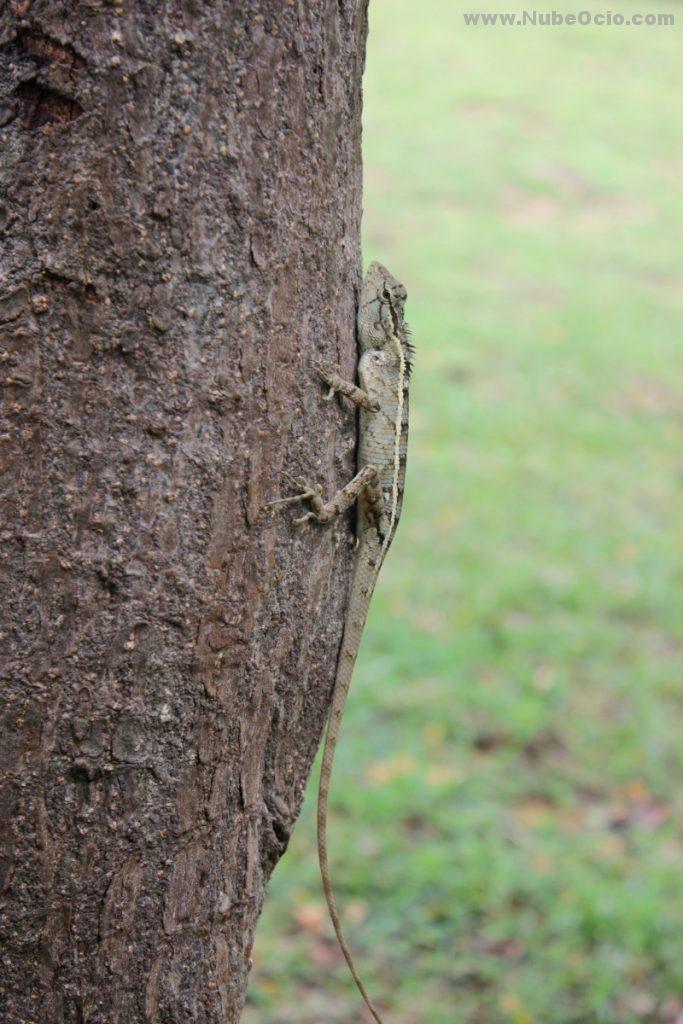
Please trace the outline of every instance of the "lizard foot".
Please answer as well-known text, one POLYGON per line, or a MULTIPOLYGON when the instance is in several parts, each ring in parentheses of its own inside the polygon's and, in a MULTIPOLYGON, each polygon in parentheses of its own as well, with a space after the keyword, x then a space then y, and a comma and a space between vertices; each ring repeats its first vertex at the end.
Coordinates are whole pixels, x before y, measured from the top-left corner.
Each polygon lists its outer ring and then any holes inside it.
POLYGON ((302 524, 309 521, 326 522, 328 518, 324 511, 324 507, 322 485, 311 485, 305 477, 294 477, 285 471, 283 475, 293 487, 301 489, 298 494, 268 502, 265 507, 286 506, 308 501, 313 508, 302 516, 293 521, 297 524, 302 524))
POLYGON ((323 400, 328 401, 334 398, 336 391, 333 381, 339 379, 339 369, 333 363, 323 360, 316 360, 314 363, 314 369, 320 379, 329 386, 329 390, 323 400))
POLYGON ((330 388, 324 399, 329 401, 337 393, 345 396, 356 405, 367 410, 376 411, 381 407, 378 399, 352 382, 343 379, 340 374, 339 368, 329 361, 323 360, 316 360, 313 365, 317 376, 330 388))

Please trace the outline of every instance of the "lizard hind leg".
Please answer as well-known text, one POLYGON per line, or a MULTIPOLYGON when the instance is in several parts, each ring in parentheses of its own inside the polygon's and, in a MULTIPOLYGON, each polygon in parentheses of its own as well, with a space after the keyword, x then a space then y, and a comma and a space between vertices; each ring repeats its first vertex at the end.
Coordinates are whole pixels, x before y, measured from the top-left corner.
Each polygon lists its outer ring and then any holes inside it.
POLYGON ((377 517, 381 516, 381 504, 382 500, 377 471, 374 466, 366 466, 328 501, 324 502, 322 488, 319 484, 313 485, 304 477, 294 477, 288 473, 284 474, 291 485, 300 490, 297 494, 269 502, 267 508, 279 505, 291 505, 301 502, 309 504, 309 511, 294 521, 299 524, 311 521, 323 524, 328 523, 351 507, 362 495, 364 506, 376 510, 377 517))

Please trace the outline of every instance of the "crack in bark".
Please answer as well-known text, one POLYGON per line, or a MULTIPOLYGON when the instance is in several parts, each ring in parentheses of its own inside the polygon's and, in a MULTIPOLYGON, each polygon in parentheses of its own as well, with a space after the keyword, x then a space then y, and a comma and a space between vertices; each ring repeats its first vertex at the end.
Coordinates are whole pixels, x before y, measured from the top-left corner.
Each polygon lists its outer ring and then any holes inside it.
POLYGON ((35 29, 22 29, 16 35, 13 46, 19 54, 32 58, 39 67, 43 67, 56 63, 66 65, 75 69, 82 69, 87 66, 84 58, 80 56, 70 44, 61 42, 47 34, 35 29))
POLYGON ((84 112, 83 108, 76 100, 34 80, 20 84, 15 90, 15 94, 18 99, 25 127, 30 131, 35 131, 43 127, 56 123, 67 123, 77 120, 84 112))

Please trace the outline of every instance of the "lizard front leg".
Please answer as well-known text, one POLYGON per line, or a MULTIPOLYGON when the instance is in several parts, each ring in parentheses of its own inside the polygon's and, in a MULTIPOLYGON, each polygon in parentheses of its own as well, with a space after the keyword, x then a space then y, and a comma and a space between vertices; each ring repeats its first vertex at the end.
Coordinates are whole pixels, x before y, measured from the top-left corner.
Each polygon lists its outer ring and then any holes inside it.
POLYGON ((341 393, 359 407, 372 411, 377 411, 380 407, 380 403, 365 390, 350 382, 343 379, 340 374, 338 368, 328 361, 317 361, 313 366, 321 380, 329 386, 330 390, 326 398, 331 399, 335 393, 341 393))

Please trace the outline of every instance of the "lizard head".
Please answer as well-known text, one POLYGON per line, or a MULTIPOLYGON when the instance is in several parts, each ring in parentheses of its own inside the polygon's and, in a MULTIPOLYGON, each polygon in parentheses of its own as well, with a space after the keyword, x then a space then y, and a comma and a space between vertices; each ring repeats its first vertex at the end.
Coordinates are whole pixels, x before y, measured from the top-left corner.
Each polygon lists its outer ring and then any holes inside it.
POLYGON ((402 347, 409 372, 412 366, 414 351, 411 341, 411 333, 405 321, 404 310, 407 294, 405 287, 380 262, 372 262, 369 266, 364 278, 361 293, 359 313, 359 327, 361 349, 376 348, 381 349, 385 348, 397 338, 402 347))

